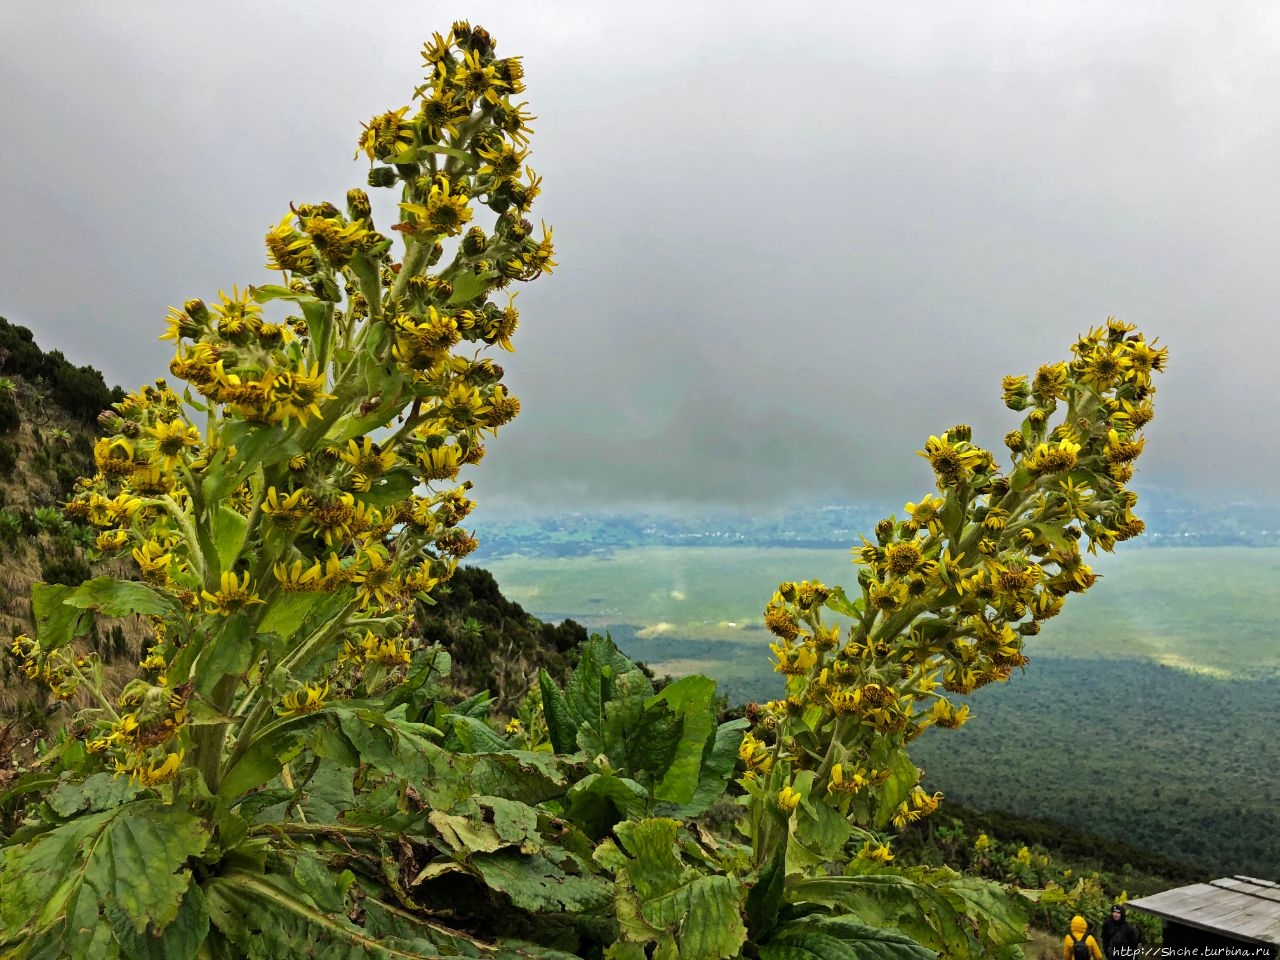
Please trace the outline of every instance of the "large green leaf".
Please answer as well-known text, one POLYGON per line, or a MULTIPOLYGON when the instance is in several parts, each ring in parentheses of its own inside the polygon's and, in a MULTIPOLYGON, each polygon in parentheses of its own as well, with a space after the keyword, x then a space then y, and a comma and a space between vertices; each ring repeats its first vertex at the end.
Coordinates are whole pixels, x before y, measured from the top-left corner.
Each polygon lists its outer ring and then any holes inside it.
POLYGON ((727 784, 736 769, 739 748, 744 732, 750 725, 744 718, 721 724, 716 730, 714 736, 706 745, 696 786, 688 802, 680 804, 664 803, 657 804, 654 811, 657 815, 681 819, 699 816, 709 810, 716 801, 725 794, 727 784))
POLYGON ((898 931, 868 926, 855 916, 809 916, 781 924, 758 949, 759 960, 936 960, 938 955, 898 931))
POLYGON ((612 885, 591 870, 591 864, 585 863, 559 847, 549 846, 533 854, 523 854, 511 849, 475 856, 471 864, 487 886, 506 895, 516 907, 533 912, 552 913, 589 913, 605 907, 610 900, 612 885))
POLYGON ((212 526, 212 535, 220 570, 232 570, 244 544, 247 523, 247 518, 237 511, 222 505, 214 515, 212 526))
POLYGON ((131 800, 138 794, 139 788, 128 778, 101 771, 83 780, 71 779, 66 773, 54 789, 47 793, 46 799, 51 809, 60 817, 67 818, 81 812, 95 813, 113 808, 131 800))
POLYGON ((742 919, 746 889, 743 883, 732 876, 705 874, 682 861, 676 849, 678 822, 668 819, 621 822, 614 828, 622 848, 607 840, 597 851, 596 859, 616 873, 616 911, 623 939, 639 944, 654 943, 653 960, 724 960, 738 955, 747 935, 742 919))
POLYGON ((5 939, 0 943, 12 946, 27 939, 31 944, 45 939, 74 959, 97 957, 92 951, 103 927, 114 918, 140 933, 149 927, 162 932, 176 917, 192 878, 185 864, 203 851, 210 837, 206 825, 191 812, 148 799, 73 820, 25 844, 6 849, 0 862, 0 928, 5 939))
POLYGON ((243 613, 237 613, 219 621, 212 638, 206 643, 194 668, 194 677, 197 691, 209 697, 223 676, 244 674, 254 661, 256 649, 255 637, 248 617, 243 613))
POLYGON ((272 598, 258 626, 260 632, 277 634, 283 637, 292 637, 297 633, 314 608, 333 594, 317 592, 278 592, 272 598))
MULTIPOLYGON (((342 911, 326 911, 317 906, 313 898, 291 878, 278 875, 259 876, 240 871, 231 871, 206 883, 205 889, 210 920, 220 933, 236 947, 247 960, 277 960, 288 957, 306 957, 312 960, 423 960, 443 955, 433 939, 427 937, 431 927, 424 922, 413 928, 406 922, 392 931, 363 929, 350 922, 342 911)), ((463 955, 479 956, 479 950, 463 955)))
POLYGON ((132 581, 122 581, 106 575, 81 583, 64 601, 69 605, 81 609, 92 610, 106 617, 121 617, 131 614, 160 615, 172 612, 177 606, 172 599, 159 593, 146 584, 132 581))
POLYGON ((654 788, 654 799, 679 804, 690 802, 697 791, 704 755, 713 746, 716 729, 715 682, 703 676, 691 675, 680 679, 664 688, 654 699, 667 705, 680 721, 678 740, 671 760, 665 772, 657 771, 661 779, 654 788))
POLYGON ((199 885, 192 884, 187 890, 174 920, 158 932, 152 923, 141 933, 116 912, 113 925, 113 932, 122 949, 122 955, 130 960, 195 960, 208 934, 210 923, 204 896, 199 885))
POLYGON ((88 611, 72 606, 66 602, 76 588, 59 584, 41 583, 33 584, 32 593, 33 611, 38 639, 45 649, 52 649, 63 646, 88 632, 92 623, 92 618, 88 611))
POLYGON ((634 664, 621 654, 610 639, 594 634, 581 649, 579 662, 564 691, 568 715, 577 727, 588 725, 598 728, 604 716, 604 705, 610 701, 647 700, 654 692, 651 682, 634 664))
POLYGON ((555 752, 563 754, 569 754, 575 751, 579 721, 571 714, 565 697, 544 668, 539 670, 539 677, 543 714, 548 727, 549 737, 555 752))
POLYGON ((816 904, 855 914, 871 925, 896 928, 923 945, 957 958, 983 958, 996 956, 1002 949, 1022 944, 1026 935, 1027 907, 1023 897, 1011 897, 995 883, 975 878, 968 878, 947 869, 911 868, 905 871, 891 866, 876 866, 855 861, 849 869, 865 868, 868 872, 838 877, 818 877, 793 881, 788 890, 788 899, 795 903, 816 904))
POLYGON ((745 903, 749 937, 757 942, 776 926, 784 897, 786 876, 786 844, 779 842, 770 860, 764 867, 749 891, 745 903))

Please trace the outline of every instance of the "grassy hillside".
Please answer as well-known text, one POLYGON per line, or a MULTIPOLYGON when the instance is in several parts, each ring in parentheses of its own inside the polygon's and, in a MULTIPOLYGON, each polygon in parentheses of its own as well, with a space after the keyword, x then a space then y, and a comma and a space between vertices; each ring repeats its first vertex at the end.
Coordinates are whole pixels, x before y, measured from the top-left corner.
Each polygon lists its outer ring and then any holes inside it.
MULTIPOLYGON (((34 343, 30 331, 0 319, 0 545, 5 559, 0 568, 0 640, 32 630, 31 585, 38 580, 74 584, 91 576, 93 530, 67 521, 61 507, 77 478, 93 471, 92 449, 98 412, 123 394, 106 386, 99 372, 90 367, 76 367, 56 351, 46 354, 34 343)), ((14 662, 6 656, 0 657, 0 715, 9 718, 0 724, 0 746, 45 727, 50 708, 43 694, 17 674, 14 662)), ((109 673, 129 673, 140 635, 137 625, 124 621, 100 625, 88 638, 88 645, 99 652, 109 673)))

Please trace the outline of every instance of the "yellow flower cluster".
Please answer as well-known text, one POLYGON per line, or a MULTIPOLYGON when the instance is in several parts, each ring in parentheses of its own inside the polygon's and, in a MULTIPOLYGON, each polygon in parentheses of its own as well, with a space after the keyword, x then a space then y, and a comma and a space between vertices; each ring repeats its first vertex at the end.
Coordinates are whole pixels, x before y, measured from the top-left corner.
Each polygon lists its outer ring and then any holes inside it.
MULTIPOLYGON (((972 443, 972 428, 962 423, 929 438, 919 453, 931 466, 938 492, 905 504, 903 515, 885 518, 853 551, 859 591, 851 596, 815 582, 781 584, 763 611, 776 671, 786 677, 786 698, 747 711, 754 728, 741 756, 749 778, 757 776, 764 757, 787 771, 813 770, 827 785, 825 795, 843 811, 875 812, 882 793, 866 759, 884 765, 884 750, 897 750, 931 726, 954 730, 970 720, 969 707, 955 704, 946 694, 967 694, 986 684, 1003 681, 1028 662, 1023 643, 1061 610, 1066 595, 1086 591, 1098 579, 1081 552, 1107 549, 1142 532, 1144 523, 1132 513, 1138 497, 1125 488, 1145 444, 1139 430, 1152 420, 1153 374, 1164 369, 1168 352, 1114 318, 1078 339, 1070 361, 1042 365, 1033 375, 1004 378, 1004 403, 1024 416, 1020 427, 1005 438, 1013 461, 1003 470, 994 454, 972 443), (851 620, 844 630, 823 620, 824 610, 851 620)), ((906 765, 899 765, 891 795, 898 826, 931 813, 941 795, 927 795, 906 765)))
MULTIPOLYGON (((300 594, 339 595, 315 604, 343 621, 317 655, 282 655, 296 689, 274 705, 288 715, 319 709, 329 698, 352 695, 363 677, 401 677, 415 646, 403 637, 416 599, 447 578, 478 543, 461 525, 475 506, 458 474, 485 457, 485 442, 519 414, 520 402, 503 384, 504 369, 483 354, 486 347, 509 351, 520 319, 511 287, 555 268, 551 231, 528 220, 541 180, 527 165, 531 117, 521 102, 523 68, 518 58, 497 58, 493 39, 483 28, 460 21, 424 49, 427 72, 413 103, 375 117, 363 126, 357 150, 370 160, 369 188, 399 188, 398 221, 383 233, 375 227, 372 201, 363 187, 348 190, 344 203, 296 203, 266 234, 267 269, 280 273, 276 284, 219 290, 216 302, 193 299, 169 311, 163 338, 172 342, 174 389, 162 380, 129 395, 98 419, 104 434, 94 447, 95 476, 81 481, 67 511, 97 528, 95 546, 103 555, 133 559, 142 580, 174 603, 147 677, 181 687, 190 677, 168 676, 171 664, 201 661, 173 656, 186 643, 211 643, 223 631, 239 631, 257 650, 239 691, 215 708, 231 714, 236 696, 264 696, 263 641, 255 629, 284 600, 295 610, 309 609, 300 594)), ((175 735, 165 757, 139 755, 114 720, 89 733, 100 750, 112 752, 123 769, 149 783, 168 777, 190 737, 175 735)), ((69 696, 76 678, 59 657, 28 652, 27 666, 69 696)))

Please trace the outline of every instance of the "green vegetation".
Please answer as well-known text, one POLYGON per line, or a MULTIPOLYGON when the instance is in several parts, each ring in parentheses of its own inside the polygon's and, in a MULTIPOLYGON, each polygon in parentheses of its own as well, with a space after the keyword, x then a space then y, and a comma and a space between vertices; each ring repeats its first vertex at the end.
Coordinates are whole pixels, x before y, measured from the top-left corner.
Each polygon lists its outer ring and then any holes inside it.
POLYGON ((944 742, 922 737, 915 752, 929 784, 973 807, 1044 817, 1199 866, 1205 873, 1273 876, 1280 861, 1280 836, 1273 823, 1280 796, 1275 771, 1280 768, 1280 739, 1262 718, 1274 716, 1278 693, 1276 681, 1224 681, 1145 663, 1051 660, 1038 658, 1013 686, 980 690, 973 699, 974 720, 944 742))

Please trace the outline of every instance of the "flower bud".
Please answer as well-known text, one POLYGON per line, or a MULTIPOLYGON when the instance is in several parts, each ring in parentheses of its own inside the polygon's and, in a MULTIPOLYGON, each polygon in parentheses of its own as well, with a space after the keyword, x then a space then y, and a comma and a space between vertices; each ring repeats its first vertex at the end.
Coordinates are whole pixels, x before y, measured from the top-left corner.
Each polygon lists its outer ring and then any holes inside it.
POLYGON ((104 432, 111 433, 118 433, 124 421, 114 410, 109 409, 105 409, 97 416, 97 422, 99 426, 104 432))
POLYGON ((468 230, 462 241, 462 251, 468 256, 478 256, 484 253, 488 242, 484 230, 477 226, 468 230))
POLYGON ((795 601, 797 594, 797 587, 795 583, 791 581, 787 581, 780 584, 778 589, 780 594, 785 601, 791 603, 795 601))
POLYGON ((988 488, 993 498, 1002 498, 1009 492, 1010 486, 1009 479, 1004 476, 997 476, 992 478, 988 488))
POLYGON ((892 522, 886 518, 878 522, 875 529, 878 540, 881 545, 885 545, 893 538, 894 530, 894 526, 892 522))
POLYGON ((1016 453, 1023 451, 1026 447, 1026 440, 1022 432, 1018 430, 1014 430, 1005 435, 1004 442, 1011 452, 1016 453))
POLYGON ((434 266, 442 257, 444 250, 442 243, 436 240, 428 256, 427 261, 427 266, 434 266))
POLYGON ((198 323, 204 323, 208 321, 209 315, 207 308, 203 301, 199 299, 190 299, 184 305, 184 310, 189 317, 194 321, 198 323))
POLYGON ((407 280, 406 285, 406 289, 410 297, 421 300, 425 298, 430 292, 430 287, 428 278, 421 275, 414 275, 407 280))
POLYGON ((1019 625, 1017 629, 1019 634, 1023 636, 1036 636, 1040 631, 1041 627, 1039 621, 1031 621, 1026 623, 1019 625))
POLYGON ((513 210, 503 217, 499 223, 499 227, 506 236, 518 242, 526 239, 533 233, 533 224, 528 220, 517 216, 513 210))
POLYGON ((946 433, 951 440, 969 442, 972 438, 972 429, 970 425, 966 424, 957 424, 949 429, 946 433))
POLYGON ((367 180, 369 186, 376 188, 386 188, 394 186, 398 178, 395 169, 385 166, 371 168, 369 172, 367 180))
POLYGON ((347 192, 347 206, 350 217, 354 220, 361 220, 370 218, 372 213, 370 201, 366 192, 358 188, 353 188, 347 192))

